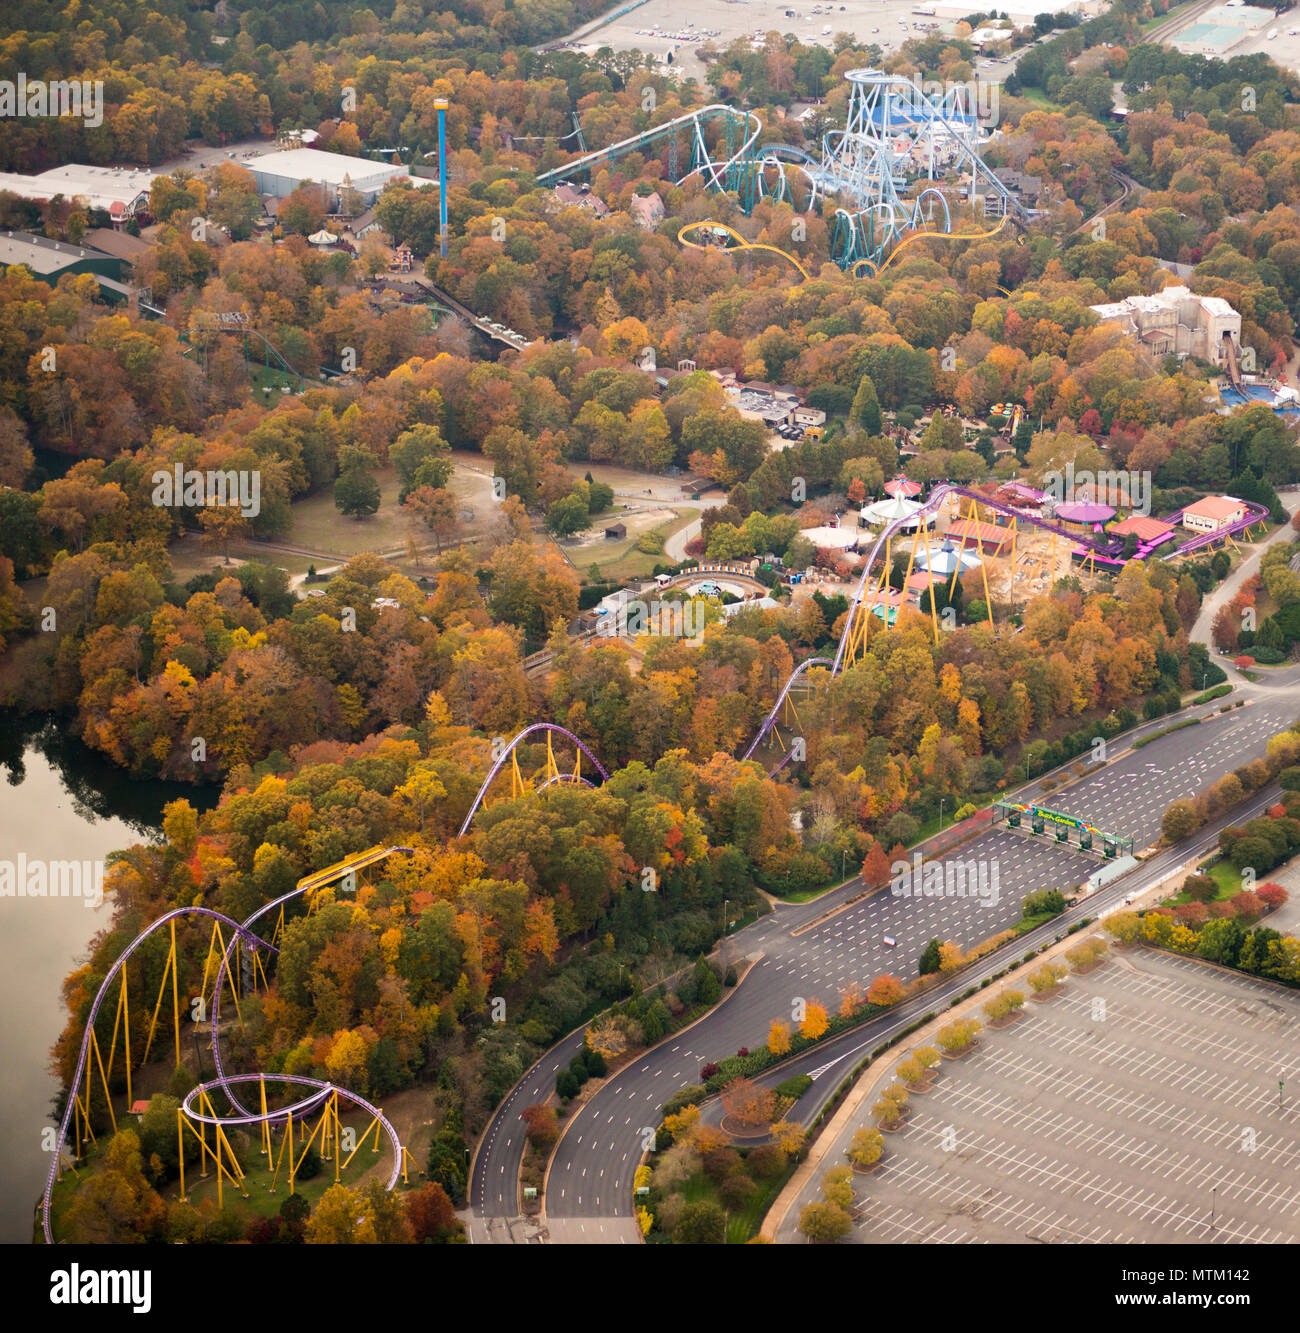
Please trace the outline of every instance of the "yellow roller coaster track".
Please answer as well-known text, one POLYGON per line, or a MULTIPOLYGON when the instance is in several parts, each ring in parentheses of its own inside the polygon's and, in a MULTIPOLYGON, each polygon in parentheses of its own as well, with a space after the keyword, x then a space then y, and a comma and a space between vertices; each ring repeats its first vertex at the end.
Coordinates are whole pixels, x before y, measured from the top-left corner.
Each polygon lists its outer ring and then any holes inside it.
POLYGON ((884 262, 877 267, 872 261, 864 259, 856 262, 851 269, 854 277, 868 276, 877 277, 897 259, 908 246, 922 240, 931 239, 946 241, 978 241, 991 238, 1000 232, 1009 219, 1004 215, 995 227, 988 231, 980 233, 952 233, 929 231, 916 231, 901 241, 884 262))
POLYGON ((714 221, 706 220, 689 224, 681 229, 678 234, 678 242, 686 247, 704 250, 718 248, 708 244, 687 239, 687 233, 704 228, 722 231, 735 240, 735 245, 724 247, 725 253, 737 250, 754 250, 771 252, 788 261, 799 271, 805 281, 810 280, 810 275, 800 262, 793 255, 775 246, 750 242, 729 226, 714 221))

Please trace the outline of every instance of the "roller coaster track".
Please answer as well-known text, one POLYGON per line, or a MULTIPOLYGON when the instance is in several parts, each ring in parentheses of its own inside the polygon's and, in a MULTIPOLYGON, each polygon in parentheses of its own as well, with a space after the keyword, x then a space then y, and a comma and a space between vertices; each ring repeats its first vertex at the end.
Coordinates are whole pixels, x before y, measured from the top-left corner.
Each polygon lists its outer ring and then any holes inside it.
POLYGON ((846 71, 850 88, 845 127, 823 134, 820 161, 807 151, 787 144, 758 144, 764 127, 756 114, 716 103, 696 109, 536 176, 537 186, 546 188, 629 155, 667 145, 669 178, 677 181, 678 134, 685 129, 690 140, 691 168, 679 180, 700 176, 715 192, 735 192, 746 214, 765 198, 816 214, 826 202, 839 198, 844 204, 836 210, 831 253, 842 270, 880 272, 887 257, 911 233, 926 233, 925 209, 942 208, 944 233, 952 230, 952 217, 946 197, 934 184, 937 164, 942 171, 969 172, 972 204, 977 181, 1001 203, 1002 215, 1024 223, 1032 216, 980 157, 981 129, 970 86, 958 84, 937 95, 923 89, 918 82, 870 68, 846 71), (922 153, 921 176, 930 180, 913 199, 905 197, 910 187, 907 159, 896 146, 899 135, 907 136, 922 153), (725 145, 711 149, 705 139, 705 126, 721 121, 725 145), (803 178, 803 199, 796 199, 795 174, 803 178))
POLYGON ((798 270, 804 281, 809 281, 810 275, 799 260, 786 251, 772 245, 750 242, 729 226, 713 221, 707 220, 688 224, 679 231, 677 240, 684 246, 699 250, 721 249, 725 254, 740 250, 761 251, 773 253, 786 260, 798 270), (687 233, 704 228, 724 232, 735 240, 736 244, 731 246, 715 247, 706 242, 695 242, 687 239, 687 233))
POLYGON ((710 104, 597 150, 584 154, 564 165, 540 174, 536 178, 538 187, 549 188, 576 174, 584 174, 633 152, 640 152, 663 142, 671 142, 674 158, 678 131, 688 128, 692 146, 693 167, 682 179, 704 172, 716 189, 736 188, 736 182, 727 180, 736 175, 741 165, 749 160, 763 126, 755 113, 741 111, 723 104, 710 104), (739 121, 744 127, 744 137, 738 148, 729 152, 722 162, 713 162, 703 139, 703 124, 713 121, 721 121, 729 137, 733 137, 739 121))
POLYGON ((856 261, 851 270, 854 277, 866 276, 877 277, 893 264, 908 246, 924 240, 937 240, 951 242, 971 242, 989 239, 997 235, 1007 223, 1007 216, 1003 215, 996 226, 987 231, 976 233, 955 233, 944 231, 918 231, 905 237, 878 266, 866 259, 856 261))
MULTIPOLYGON (((539 732, 543 732, 561 736, 572 743, 579 752, 587 757, 605 781, 610 776, 592 751, 572 732, 554 723, 543 722, 530 725, 515 735, 499 755, 490 769, 461 825, 458 836, 466 834, 473 819, 478 812, 492 783, 515 754, 517 745, 529 736, 539 732)), ((576 774, 571 777, 552 775, 544 785, 548 785, 557 780, 582 781, 576 774)))
POLYGON ((387 1135, 394 1148, 394 1166, 387 1188, 393 1189, 401 1168, 401 1138, 380 1110, 356 1094, 334 1084, 302 1076, 246 1074, 229 1076, 223 1069, 219 1033, 220 990, 234 949, 241 944, 247 949, 279 953, 277 948, 253 932, 252 924, 293 899, 316 890, 397 853, 409 853, 412 849, 400 846, 374 847, 301 879, 295 888, 257 909, 242 924, 213 909, 201 907, 178 908, 163 914, 137 935, 110 968, 95 995, 86 1022, 76 1068, 55 1143, 42 1202, 42 1225, 46 1244, 54 1244, 50 1207, 79 1087, 86 1075, 95 1023, 112 984, 144 942, 157 931, 181 919, 204 917, 231 927, 231 940, 223 951, 217 971, 212 1002, 211 1046, 218 1077, 193 1089, 181 1108, 190 1119, 209 1124, 232 1124, 244 1127, 266 1123, 276 1124, 315 1108, 334 1092, 371 1114, 387 1135), (233 1085, 266 1080, 312 1088, 312 1095, 291 1106, 264 1113, 249 1112, 231 1090, 233 1085), (236 1109, 236 1116, 214 1118, 193 1108, 196 1097, 220 1089, 236 1109))

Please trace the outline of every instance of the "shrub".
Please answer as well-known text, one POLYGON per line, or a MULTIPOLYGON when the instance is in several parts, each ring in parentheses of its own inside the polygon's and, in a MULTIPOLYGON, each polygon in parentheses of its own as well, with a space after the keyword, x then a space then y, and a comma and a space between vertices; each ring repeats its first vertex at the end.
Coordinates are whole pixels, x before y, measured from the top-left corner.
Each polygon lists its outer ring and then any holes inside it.
POLYGON ((784 1172, 788 1164, 787 1154, 777 1144, 763 1144, 752 1149, 747 1158, 747 1166, 751 1174, 758 1179, 765 1180, 775 1179, 784 1172))
POLYGON ((878 1130, 863 1128, 855 1132, 846 1155, 853 1165, 864 1168, 869 1167, 879 1161, 883 1151, 883 1137, 878 1130))
POLYGON ((753 1180, 741 1173, 724 1179, 719 1186, 719 1195, 728 1208, 735 1209, 742 1208, 757 1192, 758 1187, 753 1180))
POLYGON ((688 1106, 697 1105, 704 1100, 707 1095, 707 1090, 703 1084, 687 1085, 676 1093, 662 1106, 661 1111, 666 1116, 678 1113, 688 1106))
POLYGON ((830 1243, 848 1234, 852 1227, 851 1218, 845 1209, 833 1203, 824 1201, 809 1204, 801 1212, 799 1226, 801 1233, 815 1243, 830 1243))
POLYGON ((675 1225, 673 1237, 675 1243, 695 1245, 706 1244, 723 1244, 725 1239, 726 1215, 721 1206, 709 1200, 685 1204, 675 1225))
POLYGON ((742 1171, 743 1164, 738 1152, 734 1148, 725 1147, 713 1150, 703 1156, 702 1163, 705 1174, 717 1184, 729 1177, 742 1171))
POLYGON ((778 1096, 792 1099, 797 1101, 812 1085, 813 1081, 808 1075, 800 1074, 791 1077, 778 1084, 775 1090, 778 1096))
POLYGON ((1043 994, 1055 988, 1068 973, 1068 969, 1062 963, 1046 963, 1027 975, 1028 984, 1038 994, 1043 994))

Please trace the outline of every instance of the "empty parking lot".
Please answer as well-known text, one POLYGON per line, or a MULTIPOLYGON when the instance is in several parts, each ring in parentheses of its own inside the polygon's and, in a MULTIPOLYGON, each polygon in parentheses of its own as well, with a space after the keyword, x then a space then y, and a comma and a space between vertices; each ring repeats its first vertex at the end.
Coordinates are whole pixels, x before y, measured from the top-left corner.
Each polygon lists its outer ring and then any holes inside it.
MULTIPOLYGON (((1295 1243, 1300 1237, 1300 995, 1170 955, 1144 950, 1118 956, 1087 976, 1072 975, 1054 1000, 1026 1006, 1026 1018, 1001 1031, 986 1031, 977 1050, 962 1060, 946 1061, 933 1091, 913 1098, 907 1127, 886 1137, 886 1155, 875 1174, 854 1176, 853 1241, 860 1243, 1295 1243)), ((799 1210, 819 1195, 815 1179, 784 1219, 781 1240, 796 1240, 799 1210)), ((836 1143, 821 1169, 841 1163, 852 1131, 870 1122, 869 1103, 836 1143)))

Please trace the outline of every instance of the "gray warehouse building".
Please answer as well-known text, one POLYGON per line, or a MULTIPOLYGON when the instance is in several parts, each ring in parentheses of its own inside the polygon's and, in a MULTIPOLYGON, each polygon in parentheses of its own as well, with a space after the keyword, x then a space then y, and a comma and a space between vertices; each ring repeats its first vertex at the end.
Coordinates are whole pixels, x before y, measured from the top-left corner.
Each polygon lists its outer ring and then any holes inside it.
POLYGON ((370 203, 390 181, 409 177, 408 167, 398 164, 388 164, 312 148, 295 148, 262 155, 242 163, 254 176, 258 194, 279 197, 289 196, 305 180, 321 185, 329 192, 331 207, 337 207, 339 192, 344 185, 351 186, 370 203))

